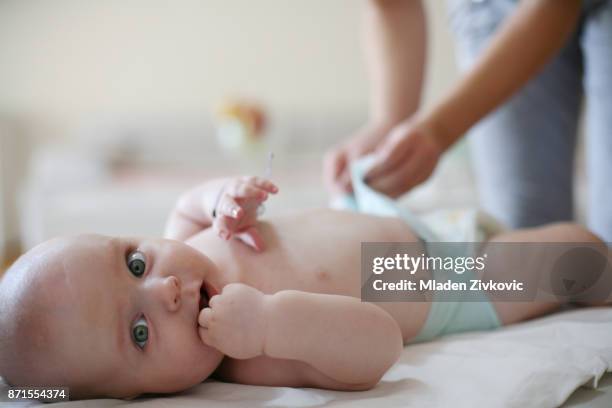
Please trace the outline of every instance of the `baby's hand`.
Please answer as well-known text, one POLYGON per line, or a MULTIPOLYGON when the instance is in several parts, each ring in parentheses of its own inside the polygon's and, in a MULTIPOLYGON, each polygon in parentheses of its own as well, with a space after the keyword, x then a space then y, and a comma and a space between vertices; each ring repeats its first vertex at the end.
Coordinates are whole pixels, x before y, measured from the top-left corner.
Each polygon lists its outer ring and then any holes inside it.
POLYGON ((257 211, 262 202, 266 201, 269 193, 276 194, 279 190, 271 181, 257 177, 240 177, 231 180, 226 184, 220 194, 214 210, 215 216, 213 222, 213 227, 220 237, 227 240, 234 236, 258 251, 262 251, 264 247, 263 239, 255 227, 257 216, 257 211))
POLYGON ((239 283, 232 283, 224 287, 221 294, 213 296, 210 300, 209 306, 201 311, 198 320, 200 337, 204 343, 217 349, 229 357, 240 359, 254 358, 263 354, 267 319, 265 308, 268 297, 255 288, 239 283))

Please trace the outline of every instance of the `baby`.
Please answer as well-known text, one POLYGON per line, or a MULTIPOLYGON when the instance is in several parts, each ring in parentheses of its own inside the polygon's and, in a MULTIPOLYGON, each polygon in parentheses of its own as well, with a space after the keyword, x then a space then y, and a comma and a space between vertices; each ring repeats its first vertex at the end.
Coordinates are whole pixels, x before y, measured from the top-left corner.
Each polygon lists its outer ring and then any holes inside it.
MULTIPOLYGON (((394 217, 385 217, 354 212, 322 209, 257 220, 257 207, 278 189, 271 181, 253 176, 211 181, 183 194, 168 219, 165 239, 114 238, 95 235, 57 238, 39 245, 21 257, 7 272, 0 283, 0 375, 11 385, 69 386, 72 398, 112 397, 130 398, 149 393, 169 393, 184 390, 210 377, 243 384, 323 388, 337 390, 365 390, 373 387, 398 358, 404 345, 423 333, 435 302, 406 302, 370 303, 361 301, 360 251, 362 241, 422 243, 412 227, 394 217)), ((516 322, 554 310, 559 304, 483 302, 487 317, 475 328, 491 328, 516 322)), ((575 224, 560 224, 536 229, 512 232, 492 238, 499 241, 599 241, 591 234, 575 224)))

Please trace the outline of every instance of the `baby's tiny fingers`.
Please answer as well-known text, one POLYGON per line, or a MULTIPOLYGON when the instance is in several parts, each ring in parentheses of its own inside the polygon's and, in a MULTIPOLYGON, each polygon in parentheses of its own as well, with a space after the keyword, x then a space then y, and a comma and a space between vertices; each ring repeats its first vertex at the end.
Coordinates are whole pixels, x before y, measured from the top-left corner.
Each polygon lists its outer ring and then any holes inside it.
POLYGON ((275 194, 278 192, 278 187, 273 183, 269 180, 259 177, 253 177, 249 179, 250 183, 270 193, 275 194))
POLYGON ((198 317, 198 323, 201 327, 205 328, 209 328, 210 323, 212 318, 212 313, 213 313, 211 308, 204 308, 200 313, 198 317))
POLYGON ((222 239, 228 240, 232 235, 236 228, 239 223, 236 219, 227 216, 223 215, 216 218, 213 224, 214 229, 222 239))
POLYGON ((210 333, 207 328, 198 327, 198 332, 199 336, 203 343, 210 346, 214 346, 212 340, 210 333))
POLYGON ((232 192, 233 197, 240 198, 254 198, 264 200, 267 198, 267 192, 256 186, 245 182, 239 183, 233 186, 232 192))
POLYGON ((224 194, 223 198, 219 203, 216 209, 216 213, 217 217, 220 215, 224 215, 232 218, 237 219, 241 217, 243 213, 241 206, 237 203, 233 197, 228 194, 224 194))
POLYGON ((215 304, 219 301, 220 297, 219 296, 221 295, 215 295, 211 297, 209 301, 209 308, 206 309, 213 311, 212 310, 211 308, 213 308, 215 304))

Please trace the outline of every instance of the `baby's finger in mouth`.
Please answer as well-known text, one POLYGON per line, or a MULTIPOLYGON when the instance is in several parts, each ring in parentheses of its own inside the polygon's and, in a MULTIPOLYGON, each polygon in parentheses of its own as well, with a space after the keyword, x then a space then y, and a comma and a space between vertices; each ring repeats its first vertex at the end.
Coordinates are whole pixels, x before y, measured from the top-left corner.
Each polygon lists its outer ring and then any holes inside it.
POLYGON ((210 334, 206 328, 199 327, 198 330, 198 334, 200 338, 201 341, 207 345, 211 346, 212 345, 211 342, 210 334))
POLYGON ((202 328, 208 329, 209 325, 209 321, 212 313, 212 309, 209 307, 203 309, 200 313, 198 317, 198 323, 201 327, 202 328))

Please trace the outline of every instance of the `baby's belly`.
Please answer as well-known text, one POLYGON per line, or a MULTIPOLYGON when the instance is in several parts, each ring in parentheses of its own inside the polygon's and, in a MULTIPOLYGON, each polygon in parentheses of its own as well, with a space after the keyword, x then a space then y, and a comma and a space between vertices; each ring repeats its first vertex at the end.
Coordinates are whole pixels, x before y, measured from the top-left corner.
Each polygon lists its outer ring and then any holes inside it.
POLYGON ((304 221, 294 218, 287 220, 281 219, 274 223, 262 224, 261 231, 268 245, 265 252, 251 257, 247 263, 257 262, 263 271, 260 276, 261 281, 252 283, 258 285, 270 285, 279 290, 285 289, 289 286, 296 289, 320 293, 329 293, 360 297, 361 289, 361 250, 362 242, 416 242, 417 239, 408 226, 394 218, 384 217, 376 217, 360 214, 325 210, 313 212, 304 221))

